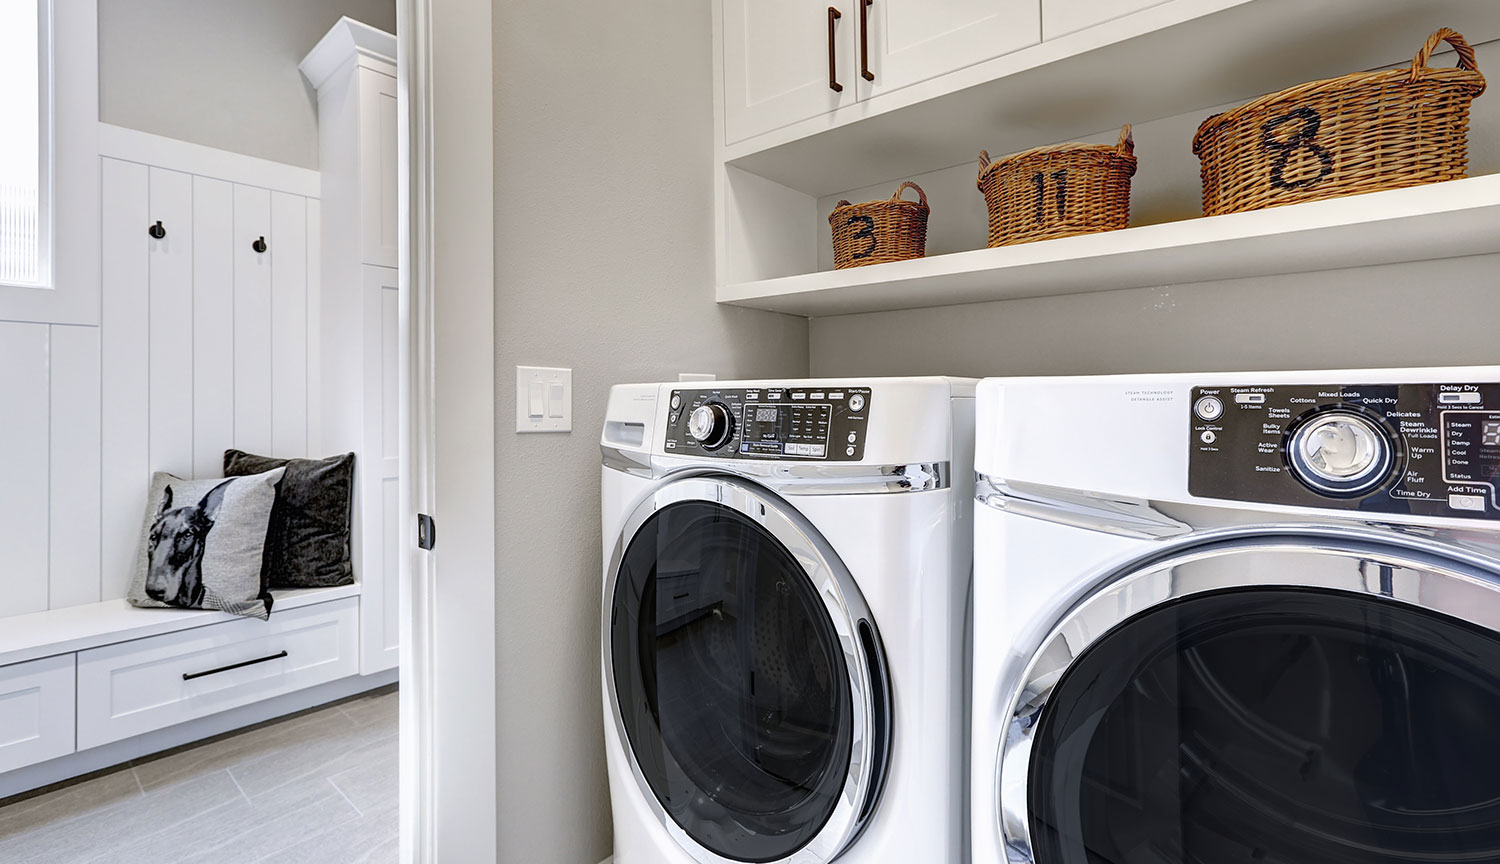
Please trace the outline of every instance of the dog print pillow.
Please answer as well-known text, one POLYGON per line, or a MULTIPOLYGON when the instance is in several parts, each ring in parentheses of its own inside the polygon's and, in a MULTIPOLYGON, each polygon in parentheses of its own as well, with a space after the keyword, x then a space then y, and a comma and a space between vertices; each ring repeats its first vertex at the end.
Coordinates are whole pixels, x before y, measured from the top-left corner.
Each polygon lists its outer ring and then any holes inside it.
POLYGON ((144 526, 128 601, 137 607, 210 609, 267 619, 273 602, 266 579, 263 555, 277 484, 284 472, 280 468, 251 476, 226 479, 186 480, 160 471, 153 476, 144 526))

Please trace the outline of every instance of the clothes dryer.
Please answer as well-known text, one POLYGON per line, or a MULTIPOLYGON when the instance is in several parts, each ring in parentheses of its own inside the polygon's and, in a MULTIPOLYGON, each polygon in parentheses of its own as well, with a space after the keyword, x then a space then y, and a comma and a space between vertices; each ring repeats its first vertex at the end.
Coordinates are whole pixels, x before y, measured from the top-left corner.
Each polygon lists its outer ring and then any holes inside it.
POLYGON ((650 864, 958 862, 963 854, 964 624, 971 560, 973 381, 927 378, 648 384, 613 388, 602 439, 604 569, 602 663, 607 758, 614 819, 616 864, 650 864))

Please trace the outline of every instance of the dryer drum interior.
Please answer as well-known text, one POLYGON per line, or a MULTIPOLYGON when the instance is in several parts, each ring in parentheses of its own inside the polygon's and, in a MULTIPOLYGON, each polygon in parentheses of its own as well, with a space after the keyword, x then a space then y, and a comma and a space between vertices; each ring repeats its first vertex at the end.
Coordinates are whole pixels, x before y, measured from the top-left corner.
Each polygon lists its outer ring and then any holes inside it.
POLYGON ((682 500, 662 506, 634 532, 619 563, 608 636, 618 718, 641 778, 666 814, 695 844, 724 859, 753 862, 786 860, 819 836, 845 796, 861 722, 841 634, 802 563, 758 521, 738 510, 705 500, 682 500))
POLYGON ((1500 861, 1500 637, 1491 629, 1403 601, 1320 587, 1244 587, 1191 595, 1149 608, 1109 630, 1076 658, 1048 698, 1032 743, 1027 803, 1034 860, 1043 864, 1371 864, 1500 861))

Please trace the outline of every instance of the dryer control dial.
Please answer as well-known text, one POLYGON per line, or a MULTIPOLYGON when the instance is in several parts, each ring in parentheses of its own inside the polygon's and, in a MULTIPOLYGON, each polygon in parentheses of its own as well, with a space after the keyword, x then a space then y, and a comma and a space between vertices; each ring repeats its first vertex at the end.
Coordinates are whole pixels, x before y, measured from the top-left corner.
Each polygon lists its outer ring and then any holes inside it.
POLYGON ((1385 431, 1373 421, 1354 411, 1330 410, 1313 415, 1297 426, 1288 443, 1288 459, 1294 476, 1317 492, 1342 497, 1359 495, 1381 484, 1389 474, 1392 461, 1392 447, 1385 431))
POLYGON ((688 425, 688 434, 707 450, 714 450, 724 445, 732 437, 733 417, 728 408, 723 403, 709 402, 694 409, 689 416, 688 425))

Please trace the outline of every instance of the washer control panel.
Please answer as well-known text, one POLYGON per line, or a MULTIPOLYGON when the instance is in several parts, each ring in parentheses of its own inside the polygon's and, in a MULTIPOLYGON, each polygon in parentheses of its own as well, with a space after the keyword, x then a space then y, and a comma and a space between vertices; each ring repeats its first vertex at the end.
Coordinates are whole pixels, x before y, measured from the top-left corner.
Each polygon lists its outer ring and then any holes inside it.
POLYGON ((1189 412, 1189 493, 1197 497, 1363 511, 1500 520, 1500 383, 1444 383, 1440 384, 1357 384, 1194 387, 1189 412))
POLYGON ((853 462, 863 458, 873 395, 869 387, 800 387, 674 389, 670 396, 664 446, 667 454, 739 459, 853 462))

